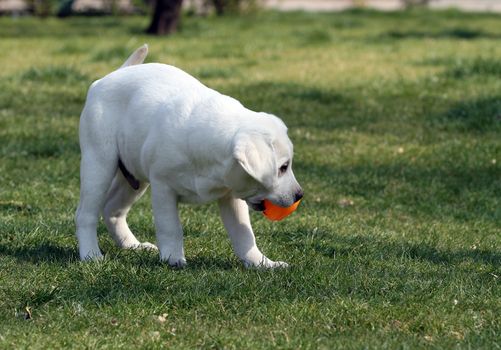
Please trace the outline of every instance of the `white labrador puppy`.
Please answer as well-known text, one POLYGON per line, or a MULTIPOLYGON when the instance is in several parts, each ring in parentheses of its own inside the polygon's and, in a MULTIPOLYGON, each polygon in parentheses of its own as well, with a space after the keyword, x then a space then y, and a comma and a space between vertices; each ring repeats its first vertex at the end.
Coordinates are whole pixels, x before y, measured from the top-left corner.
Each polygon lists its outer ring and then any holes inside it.
POLYGON ((141 65, 148 51, 146 44, 133 53, 122 67, 92 84, 80 119, 81 173, 80 201, 76 215, 76 225, 80 259, 102 259, 96 228, 101 212, 108 230, 119 247, 126 248, 143 248, 158 249, 152 244, 139 242, 128 227, 126 216, 133 203, 138 200, 150 183, 152 188, 152 200, 157 243, 161 259, 174 266, 184 266, 186 262, 183 246, 183 233, 177 209, 177 202, 202 203, 218 200, 222 219, 236 254, 246 265, 270 268, 288 265, 283 262, 274 262, 263 255, 256 245, 249 218, 248 205, 257 210, 263 210, 263 202, 265 198, 280 206, 289 206, 302 197, 303 193, 292 172, 292 144, 287 135, 287 128, 280 119, 270 114, 253 112, 232 98, 221 94, 205 86, 193 77, 175 67, 154 63, 141 65))

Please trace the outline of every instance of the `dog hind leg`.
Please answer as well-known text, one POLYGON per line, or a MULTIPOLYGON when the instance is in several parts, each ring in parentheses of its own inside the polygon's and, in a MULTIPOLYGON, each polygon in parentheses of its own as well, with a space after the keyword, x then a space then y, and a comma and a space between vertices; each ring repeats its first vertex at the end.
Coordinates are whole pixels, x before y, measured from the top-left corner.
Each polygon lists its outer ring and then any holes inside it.
POLYGON ((80 174, 80 200, 75 219, 77 229, 76 234, 79 245, 79 252, 81 260, 98 259, 103 257, 98 245, 97 230, 98 220, 107 195, 108 189, 112 181, 113 176, 116 170, 117 157, 110 153, 98 153, 90 151, 86 151, 82 156, 80 174))
POLYGON ((177 196, 164 182, 153 179, 151 180, 152 192, 152 202, 156 232, 157 243, 161 261, 166 261, 172 266, 182 267, 186 265, 186 261, 184 253, 183 238, 183 232, 177 209, 177 196))
POLYGON ((128 182, 120 170, 118 170, 108 191, 103 211, 103 215, 104 221, 113 239, 119 247, 126 249, 139 249, 143 248, 150 249, 157 249, 156 246, 148 242, 140 243, 131 231, 127 223, 126 218, 129 211, 132 206, 145 192, 148 187, 149 183, 141 183, 138 189, 133 189, 128 182))

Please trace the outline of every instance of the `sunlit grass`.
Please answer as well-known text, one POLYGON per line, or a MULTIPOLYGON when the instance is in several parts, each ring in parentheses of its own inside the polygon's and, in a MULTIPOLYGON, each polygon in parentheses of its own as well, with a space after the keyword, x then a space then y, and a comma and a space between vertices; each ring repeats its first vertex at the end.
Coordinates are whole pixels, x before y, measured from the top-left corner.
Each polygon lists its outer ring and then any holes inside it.
MULTIPOLYGON (((501 231, 501 84, 499 65, 501 55, 499 17, 494 15, 470 15, 453 12, 413 12, 388 14, 355 11, 336 14, 260 13, 248 17, 220 18, 184 18, 181 32, 167 39, 144 36, 148 18, 78 18, 66 19, 0 18, 0 348, 120 347, 173 348, 354 348, 497 348, 501 329, 501 231), (233 254, 215 206, 180 206, 185 230, 188 268, 176 271, 160 263, 154 253, 121 251, 114 247, 103 225, 98 228, 106 261, 93 265, 78 262, 73 218, 78 198, 79 168, 78 119, 89 83, 120 66, 127 55, 146 41, 151 53, 147 60, 175 64, 220 91, 237 98, 250 108, 275 113, 286 121, 295 146, 294 170, 307 195, 295 215, 280 223, 270 223, 257 213, 251 214, 259 246, 270 258, 288 261, 292 268, 282 271, 245 271, 233 254)), ((148 194, 130 213, 129 224, 142 240, 155 240, 148 194)))

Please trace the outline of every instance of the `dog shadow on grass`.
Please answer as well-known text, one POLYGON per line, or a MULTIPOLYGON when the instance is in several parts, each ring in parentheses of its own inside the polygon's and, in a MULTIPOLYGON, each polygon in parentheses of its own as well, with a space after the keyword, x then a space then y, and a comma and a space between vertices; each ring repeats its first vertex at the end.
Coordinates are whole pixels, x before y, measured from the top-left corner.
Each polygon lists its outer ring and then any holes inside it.
MULTIPOLYGON (((43 243, 30 246, 11 246, 7 244, 0 244, 0 255, 12 257, 19 261, 37 264, 42 262, 60 264, 66 264, 79 263, 80 260, 76 249, 71 247, 64 247, 49 243, 43 243)), ((154 251, 150 252, 138 250, 125 250, 114 247, 104 247, 105 261, 124 261, 122 262, 143 266, 147 265, 151 267, 168 267, 166 263, 159 260, 158 253, 154 251)), ((195 257, 188 257, 188 265, 186 269, 195 270, 215 269, 216 270, 232 270, 242 265, 239 261, 222 256, 221 258, 205 256, 197 256, 195 257)))
POLYGON ((66 263, 78 261, 78 256, 75 249, 67 247, 58 246, 51 243, 43 243, 41 244, 36 244, 32 246, 12 246, 5 244, 0 244, 0 255, 10 256, 18 260, 35 264, 43 262, 56 263, 66 263))
MULTIPOLYGON (((300 251, 309 258, 289 269, 274 271, 246 270, 234 259, 226 257, 199 256, 189 259, 187 268, 179 270, 160 263, 156 254, 141 252, 134 253, 115 249, 109 251, 103 264, 79 264, 76 250, 47 243, 29 248, 0 245, 0 255, 6 255, 35 264, 42 262, 64 265, 68 268, 58 270, 61 275, 59 284, 35 284, 22 292, 10 302, 16 305, 28 305, 33 309, 37 309, 50 302, 71 301, 92 308, 94 304, 109 305, 116 302, 133 304, 138 301, 151 300, 157 311, 159 299, 164 310, 173 307, 185 309, 195 308, 214 300, 220 300, 237 309, 242 303, 261 305, 273 303, 278 300, 282 303, 295 303, 300 299, 312 299, 325 300, 326 296, 335 297, 348 295, 367 301, 391 282, 402 288, 394 292, 403 297, 408 291, 406 280, 413 280, 422 275, 422 268, 416 268, 415 262, 431 263, 440 267, 454 266, 463 272, 472 270, 468 267, 464 270, 461 266, 463 262, 471 261, 482 264, 488 264, 495 268, 501 265, 501 253, 483 249, 443 249, 427 243, 417 243, 402 241, 393 241, 361 235, 343 236, 327 231, 318 233, 318 240, 301 239, 308 230, 308 226, 297 226, 297 237, 290 237, 290 233, 279 234, 278 241, 293 239, 285 245, 300 251), (361 288, 360 279, 349 279, 355 267, 362 277, 382 273, 389 273, 368 287, 361 288), (311 273, 313 260, 318 272, 311 273), (403 264, 410 267, 402 272, 403 264), (385 265, 379 265, 376 261, 384 261, 385 265), (331 268, 336 265, 335 274, 331 268), (341 282, 336 282, 341 275, 341 282)), ((479 278, 490 277, 488 267, 479 278)), ((439 271, 449 273, 447 268, 439 271)))

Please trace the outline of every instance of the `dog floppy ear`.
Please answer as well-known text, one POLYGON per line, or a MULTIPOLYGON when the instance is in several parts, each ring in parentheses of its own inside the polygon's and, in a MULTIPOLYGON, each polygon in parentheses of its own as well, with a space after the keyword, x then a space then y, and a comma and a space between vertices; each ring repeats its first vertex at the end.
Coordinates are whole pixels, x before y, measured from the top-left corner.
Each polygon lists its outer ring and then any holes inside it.
POLYGON ((275 185, 277 170, 275 155, 275 151, 271 141, 267 139, 264 135, 257 133, 247 134, 249 133, 239 133, 235 138, 233 152, 233 156, 245 171, 249 175, 263 185, 265 188, 270 189, 275 185))

